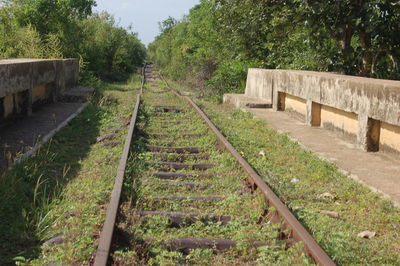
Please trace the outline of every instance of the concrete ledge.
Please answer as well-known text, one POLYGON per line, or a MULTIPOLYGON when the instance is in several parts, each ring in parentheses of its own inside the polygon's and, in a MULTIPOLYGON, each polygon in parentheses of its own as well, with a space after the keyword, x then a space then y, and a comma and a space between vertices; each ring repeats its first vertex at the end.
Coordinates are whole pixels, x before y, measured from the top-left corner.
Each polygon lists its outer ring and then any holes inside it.
POLYGON ((378 151, 380 147, 400 152, 400 81, 374 79, 328 73, 308 71, 280 70, 257 69, 251 68, 248 72, 245 94, 241 96, 235 95, 229 95, 223 98, 239 107, 246 107, 241 103, 246 96, 259 101, 270 101, 275 111, 288 111, 301 115, 309 126, 331 128, 355 139, 359 148, 368 151, 378 151))
POLYGON ((79 59, 62 59, 58 60, 48 59, 0 59, 0 121, 17 115, 32 114, 32 108, 43 104, 44 103, 55 101, 57 97, 69 89, 76 86, 79 78, 79 59))
POLYGON ((224 94, 223 98, 223 102, 233 104, 235 107, 240 108, 246 108, 244 107, 251 108, 271 108, 272 104, 269 102, 264 100, 260 100, 256 98, 249 97, 243 94, 224 94))

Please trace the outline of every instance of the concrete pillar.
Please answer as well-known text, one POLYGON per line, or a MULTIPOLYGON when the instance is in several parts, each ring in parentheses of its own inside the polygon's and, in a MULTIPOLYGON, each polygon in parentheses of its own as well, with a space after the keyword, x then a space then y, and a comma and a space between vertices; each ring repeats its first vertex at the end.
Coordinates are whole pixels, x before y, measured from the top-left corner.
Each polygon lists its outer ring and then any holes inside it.
POLYGON ((0 121, 1 121, 5 118, 4 103, 4 97, 2 98, 0 98, 0 121))
POLYGON ((278 103, 277 105, 278 101, 278 93, 274 88, 273 92, 272 103, 272 108, 274 111, 278 111, 278 107, 277 109, 278 103))
POLYGON ((29 67, 30 85, 27 91, 28 91, 27 108, 27 115, 30 116, 32 115, 33 111, 32 112, 33 106, 33 89, 34 85, 33 76, 33 64, 31 63, 29 67))
POLYGON ((65 91, 65 82, 66 84, 65 77, 65 60, 58 60, 56 63, 56 67, 55 86, 55 98, 56 98, 65 91))
POLYGON ((16 112, 17 114, 26 116, 28 111, 27 108, 28 99, 29 99, 28 91, 23 91, 16 94, 15 95, 15 102, 16 112))
POLYGON ((284 111, 285 109, 285 99, 286 95, 285 93, 274 90, 273 93, 274 94, 273 99, 273 110, 276 111, 284 111))
POLYGON ((307 99, 306 106, 306 124, 310 126, 317 127, 321 126, 321 104, 316 103, 311 100, 307 99))
POLYGON ((379 145, 380 133, 381 122, 378 120, 373 119, 364 114, 359 114, 358 119, 358 128, 357 141, 358 145, 362 150, 371 152, 380 150, 379 149, 379 145))

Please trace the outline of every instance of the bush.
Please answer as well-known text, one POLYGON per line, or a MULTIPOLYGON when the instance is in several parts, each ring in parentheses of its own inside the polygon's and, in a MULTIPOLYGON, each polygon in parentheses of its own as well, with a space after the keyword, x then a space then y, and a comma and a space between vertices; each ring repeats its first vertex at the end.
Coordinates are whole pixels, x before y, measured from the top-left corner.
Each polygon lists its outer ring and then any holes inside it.
POLYGON ((225 61, 220 63, 217 68, 212 77, 207 81, 207 86, 213 90, 218 92, 219 94, 228 93, 244 93, 245 85, 247 74, 248 69, 250 66, 245 62, 237 61, 234 60, 230 61, 225 61))
POLYGON ((91 0, 69 1, 37 0, 19 0, 17 1, 8 1, 0 7, 0 53, 0 57, 7 58, 59 58, 72 57, 79 58, 85 63, 81 76, 82 82, 94 81, 98 78, 109 81, 122 81, 128 79, 135 69, 143 65, 146 55, 146 49, 133 32, 118 25, 113 17, 107 13, 93 14, 91 10, 95 2, 91 0))

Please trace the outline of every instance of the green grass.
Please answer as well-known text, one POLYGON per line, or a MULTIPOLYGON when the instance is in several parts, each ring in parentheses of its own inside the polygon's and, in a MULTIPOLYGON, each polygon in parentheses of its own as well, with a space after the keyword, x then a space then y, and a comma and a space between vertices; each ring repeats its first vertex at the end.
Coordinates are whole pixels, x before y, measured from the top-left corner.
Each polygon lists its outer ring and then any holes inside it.
MULTIPOLYGON (((263 121, 248 113, 243 112, 230 106, 222 105, 202 99, 196 99, 213 122, 286 204, 337 264, 343 265, 353 265, 357 264, 368 265, 400 265, 400 210, 392 205, 390 201, 371 191, 367 188, 341 173, 335 164, 319 158, 316 154, 305 150, 297 143, 291 140, 287 135, 279 133, 263 121), (373 239, 365 239, 357 237, 358 233, 367 230, 378 233, 373 239), (320 213, 322 211, 334 211, 339 213, 339 218, 332 218, 320 213), (335 197, 325 199, 317 197, 323 193, 330 193, 335 197), (265 156, 260 156, 261 151, 265 152, 265 156), (290 182, 296 178, 300 182, 290 182)), ((181 91, 189 89, 177 86, 181 91)))
MULTIPOLYGON (((151 88, 147 85, 143 99, 143 106, 138 124, 138 133, 135 138, 125 183, 126 194, 118 225, 121 238, 113 253, 114 264, 123 265, 139 264, 144 265, 238 265, 260 263, 258 264, 291 265, 297 263, 309 265, 311 260, 301 252, 302 242, 289 248, 283 239, 278 237, 280 224, 271 225, 264 212, 268 207, 263 198, 257 193, 251 193, 246 186, 246 176, 232 156, 225 151, 217 148, 218 141, 215 136, 207 127, 195 111, 190 108, 185 100, 177 97, 172 93, 152 93, 148 91, 158 91, 166 87, 151 88), (184 179, 180 181, 208 184, 208 187, 192 189, 162 184, 150 173, 161 170, 145 161, 155 161, 146 149, 145 144, 172 146, 185 147, 193 146, 200 147, 202 152, 212 155, 208 161, 217 163, 217 166, 204 172, 212 175, 209 177, 184 179), (218 222, 198 222, 178 228, 171 227, 168 217, 153 217, 144 219, 135 214, 136 210, 206 213, 232 216, 232 222, 223 226, 218 222), (232 239, 238 241, 238 247, 228 252, 216 253, 211 250, 193 250, 188 255, 169 249, 166 241, 175 238, 195 238, 232 239), (165 195, 196 196, 221 196, 225 198, 222 202, 184 201, 161 201, 154 198, 165 195), (157 113, 153 105, 174 105, 186 108, 187 112, 179 113, 157 113), (205 133, 200 138, 181 138, 180 133, 205 133), (267 247, 251 248, 250 241, 262 241, 268 243, 267 247), (148 137, 153 133, 161 133, 170 135, 167 139, 148 137)), ((198 171, 166 169, 167 171, 200 173, 198 171)), ((185 163, 204 162, 208 160, 186 160, 185 163)))
POLYGON ((97 245, 96 241, 105 217, 105 211, 113 185, 119 159, 127 130, 126 122, 132 112, 138 87, 141 85, 137 78, 128 83, 124 84, 104 84, 96 90, 95 95, 86 109, 48 143, 42 146, 35 156, 31 157, 0 178, 0 264, 11 263, 14 259, 22 263, 42 265, 52 263, 77 264, 88 264, 91 259, 97 245), (95 141, 98 136, 109 133, 119 127, 119 131, 113 140, 121 143, 115 147, 106 147, 95 141), (64 242, 58 245, 44 246, 43 242, 57 235, 62 235, 64 242))

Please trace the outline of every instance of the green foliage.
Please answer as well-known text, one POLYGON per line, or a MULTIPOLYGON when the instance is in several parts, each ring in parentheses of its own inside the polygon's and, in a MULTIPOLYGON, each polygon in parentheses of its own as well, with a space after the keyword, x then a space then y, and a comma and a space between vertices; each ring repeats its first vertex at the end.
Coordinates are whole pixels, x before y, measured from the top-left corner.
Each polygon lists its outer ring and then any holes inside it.
POLYGON ((129 32, 118 25, 113 17, 106 13, 96 14, 80 22, 81 33, 84 37, 80 44, 80 49, 83 60, 87 62, 86 68, 94 72, 96 76, 106 80, 125 80, 129 77, 133 70, 142 65, 146 55, 145 47, 140 42, 135 34, 129 32))
MULTIPOLYGON (((210 79, 217 68, 218 61, 224 57, 223 52, 219 50, 220 44, 218 38, 217 23, 216 18, 213 14, 214 10, 214 6, 212 1, 201 1, 201 4, 191 9, 190 14, 177 23, 173 28, 161 34, 149 47, 149 52, 154 60, 161 68, 163 73, 175 80, 185 80, 187 83, 199 85, 204 90, 207 86, 206 81, 210 79)), ((162 25, 170 23, 166 20, 162 25)))
POLYGON ((246 78, 249 65, 245 62, 229 60, 221 62, 218 66, 212 77, 208 81, 208 86, 211 88, 218 88, 222 93, 227 91, 232 92, 240 92, 245 86, 244 82, 246 78))
POLYGON ((32 58, 61 58, 70 57, 81 58, 85 65, 83 76, 91 80, 95 77, 106 80, 117 81, 126 80, 136 68, 143 64, 146 54, 146 50, 139 40, 136 34, 131 32, 131 28, 125 29, 116 23, 114 18, 107 13, 97 14, 92 14, 92 8, 95 4, 95 0, 61 0, 57 1, 49 0, 11 0, 5 2, 0 8, 0 57, 9 58, 27 57, 32 58))
POLYGON ((243 88, 245 76, 241 69, 249 66, 266 68, 297 69, 336 72, 355 75, 399 79, 400 34, 398 25, 400 21, 400 4, 393 0, 344 1, 268 0, 201 0, 200 4, 191 9, 189 14, 179 21, 170 18, 161 23, 161 33, 149 47, 150 56, 170 78, 186 82, 191 87, 194 83, 203 90, 214 93, 235 92, 243 88))

